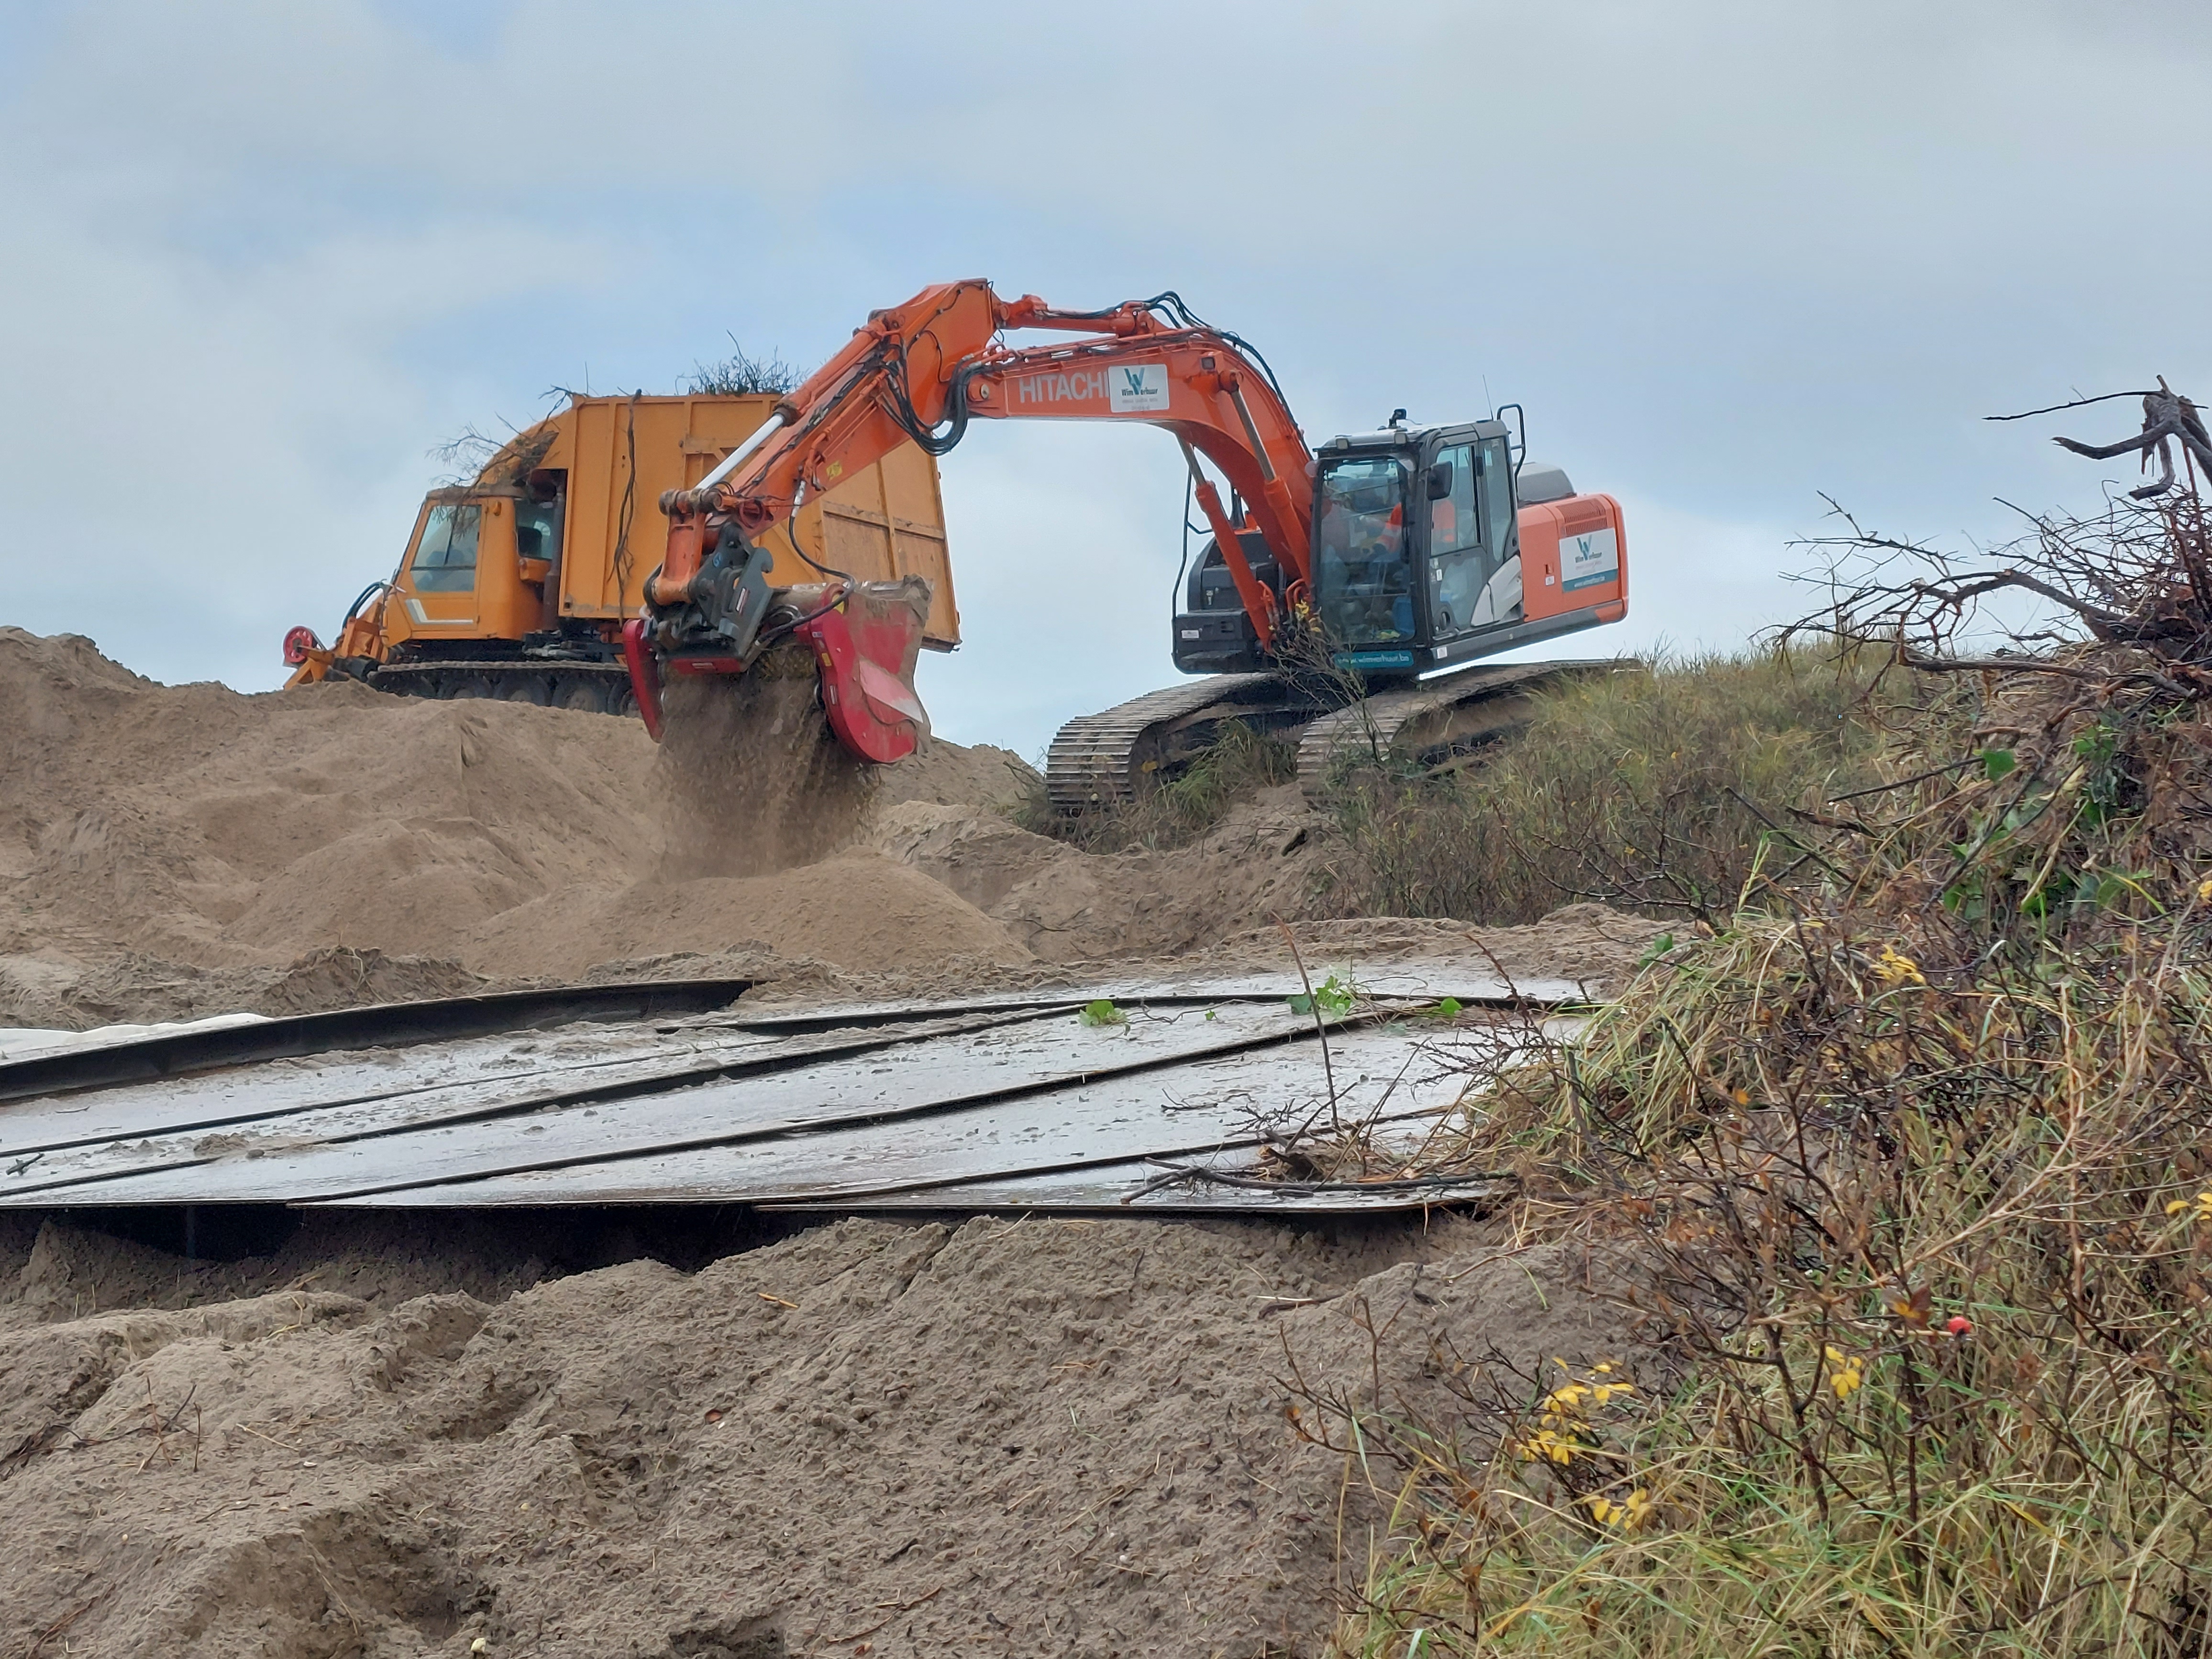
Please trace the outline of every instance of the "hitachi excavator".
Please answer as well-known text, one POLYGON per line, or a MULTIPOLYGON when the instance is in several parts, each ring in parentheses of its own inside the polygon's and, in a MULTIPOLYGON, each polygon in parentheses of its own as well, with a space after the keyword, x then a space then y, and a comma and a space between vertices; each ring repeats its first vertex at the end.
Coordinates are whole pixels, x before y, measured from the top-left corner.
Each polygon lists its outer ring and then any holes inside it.
POLYGON ((807 556, 789 533, 793 514, 848 475, 909 441, 933 457, 950 452, 976 419, 1097 420, 1152 423, 1177 438, 1211 538, 1188 573, 1175 618, 1174 662, 1202 678, 1067 723, 1048 751, 1048 786, 1054 805, 1069 813, 1130 799, 1149 778, 1169 775, 1229 719, 1298 738, 1299 775, 1311 787, 1349 747, 1387 748, 1432 762, 1473 748, 1514 719, 1509 709, 1538 680, 1594 664, 1473 665, 1508 648, 1620 620, 1627 610, 1624 520, 1612 496, 1575 493, 1558 470, 1526 465, 1514 406, 1462 424, 1407 425, 1401 410, 1382 430, 1336 436, 1310 449, 1264 358, 1236 335, 1206 325, 1172 293, 1099 311, 1057 310, 1033 295, 1006 301, 977 279, 935 286, 871 317, 844 349, 776 406, 768 422, 696 484, 660 496, 669 523, 665 560, 647 583, 643 613, 625 624, 623 647, 641 714, 659 738, 665 676, 790 672, 811 654, 826 720, 840 743, 870 762, 890 763, 910 753, 928 726, 911 678, 931 598, 927 580, 860 581, 807 556), (784 549, 819 580, 779 586, 769 580, 784 549), (1079 337, 1017 348, 1006 337, 1034 330, 1079 337))

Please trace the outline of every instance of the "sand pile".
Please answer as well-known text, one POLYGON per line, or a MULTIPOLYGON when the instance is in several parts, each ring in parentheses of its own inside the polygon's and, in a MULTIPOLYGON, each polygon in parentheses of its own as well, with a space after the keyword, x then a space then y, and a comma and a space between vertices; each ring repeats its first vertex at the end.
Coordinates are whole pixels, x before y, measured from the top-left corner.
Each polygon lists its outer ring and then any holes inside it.
POLYGON ((1024 1655, 1257 1656, 1316 1651, 1335 1592, 1364 1571, 1370 1513, 1346 1499, 1343 1458, 1299 1441, 1285 1415, 1292 1367, 1315 1389, 1382 1395, 1384 1410, 1435 1409, 1450 1356, 1531 1375, 1622 1354, 1625 1324, 1578 1249, 1499 1249, 1474 1220, 1317 1232, 1151 1220, 901 1226, 847 1220, 684 1270, 644 1257, 558 1277, 559 1237, 476 1220, 435 1233, 369 1216, 317 1216, 263 1260, 198 1265, 54 1224, 0 1246, 0 1649, 11 1652, 416 1655, 649 1656, 937 1655, 969 1647, 1024 1655))
POLYGON ((1238 809, 1197 844, 1165 852, 1097 855, 1019 829, 999 814, 966 805, 915 801, 881 812, 871 835, 873 845, 886 855, 922 871, 984 912, 1042 961, 1064 963, 1121 956, 1178 954, 1275 919, 1297 920, 1310 915, 1328 892, 1326 829, 1291 787, 1238 809))
MULTIPOLYGON (((269 1013, 453 993, 533 978, 736 972, 791 982, 925 989, 1074 972, 1105 960, 1226 951, 1243 963, 1274 958, 1273 924, 1328 915, 1339 843, 1291 786, 1243 805, 1199 843, 1168 852, 1097 855, 1018 828, 1000 808, 1035 781, 1011 753, 936 742, 895 769, 859 770, 804 717, 811 683, 774 679, 688 713, 659 749, 634 721, 494 702, 429 702, 377 694, 350 682, 252 697, 215 685, 160 687, 107 660, 86 640, 0 631, 0 1024, 73 1027, 251 1009, 269 1013)), ((1534 930, 1487 930, 1482 936, 1522 973, 1618 982, 1655 929, 1579 906, 1534 930)))
MULTIPOLYGON (((84 1025, 118 1018, 176 1018, 240 1005, 277 1012, 335 1001, 449 994, 475 981, 576 972, 596 963, 676 952, 753 951, 860 970, 951 959, 1016 963, 1029 954, 1006 930, 921 872, 872 853, 855 853, 775 884, 763 872, 830 854, 860 831, 869 791, 784 764, 757 798, 781 805, 776 817, 700 811, 699 780, 733 795, 739 775, 776 757, 736 744, 720 769, 672 766, 634 721, 490 702, 431 702, 382 696, 349 682, 253 697, 214 685, 160 687, 104 659, 88 641, 0 631, 0 1023, 84 1025)), ((933 744, 879 792, 886 805, 917 799, 988 801, 1018 787, 1020 763, 1004 752, 933 744)))
POLYGON ((678 881, 648 880, 617 891, 580 884, 517 907, 471 931, 462 946, 465 959, 524 975, 573 976, 598 963, 680 953, 712 954, 755 945, 766 953, 867 971, 909 969, 960 963, 1011 965, 1033 960, 1006 929, 950 890, 909 866, 866 854, 836 856, 770 876, 695 878, 678 881))

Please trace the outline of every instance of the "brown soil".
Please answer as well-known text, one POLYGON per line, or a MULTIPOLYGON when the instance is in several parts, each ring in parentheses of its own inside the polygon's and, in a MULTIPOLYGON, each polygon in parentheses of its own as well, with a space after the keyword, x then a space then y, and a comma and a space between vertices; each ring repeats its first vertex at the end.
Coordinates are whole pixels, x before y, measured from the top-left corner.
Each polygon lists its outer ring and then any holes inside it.
POLYGON ((0 1644, 95 1654, 450 1655, 614 1656, 937 1655, 969 1645, 1024 1655, 1255 1656, 1310 1651, 1376 1517, 1346 1497, 1343 1459, 1300 1442, 1285 1413, 1296 1385, 1373 1393, 1397 1411, 1437 1404, 1437 1354, 1485 1355, 1501 1376, 1621 1355, 1623 1316, 1562 1249, 1501 1251, 1472 1220, 1322 1231, 1152 1221, 823 1224, 685 1271, 647 1255, 563 1277, 529 1224, 428 1232, 369 1218, 316 1218, 271 1258, 199 1266, 51 1223, 0 1261, 0 1499, 12 1546, 0 1559, 0 1644))

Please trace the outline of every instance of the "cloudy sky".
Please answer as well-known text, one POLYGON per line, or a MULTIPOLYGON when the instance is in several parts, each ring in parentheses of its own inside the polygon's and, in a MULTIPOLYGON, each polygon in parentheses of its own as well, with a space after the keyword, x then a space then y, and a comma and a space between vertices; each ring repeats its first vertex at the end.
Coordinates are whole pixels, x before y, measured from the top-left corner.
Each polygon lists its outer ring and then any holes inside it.
MULTIPOLYGON (((871 309, 954 276, 1087 307, 1170 289, 1267 350, 1311 437, 1375 424, 1397 404, 1437 421, 1523 402, 1535 453, 1626 503, 1634 573, 1632 620, 1575 648, 1727 646, 1793 610, 1790 538, 1820 531, 1825 491, 1883 529, 1971 540, 2005 534, 2007 509, 2094 503, 2102 474, 2050 446, 2050 433, 2116 436, 2135 420, 2126 404, 2006 427, 1978 417, 2167 377, 2203 394, 2212 10, 2197 0, 1804 0, 1155 3, 472 4, 459 0, 0 3, 0 622, 85 635, 143 673, 269 688, 288 624, 331 629, 348 599, 395 563, 441 439, 538 417, 554 387, 665 390, 736 337, 811 367, 871 309)), ((1152 431, 986 425, 942 464, 966 647, 925 666, 922 688, 945 735, 1038 751, 1060 719, 1170 681, 1166 615, 1179 542, 1180 459, 1152 431)))

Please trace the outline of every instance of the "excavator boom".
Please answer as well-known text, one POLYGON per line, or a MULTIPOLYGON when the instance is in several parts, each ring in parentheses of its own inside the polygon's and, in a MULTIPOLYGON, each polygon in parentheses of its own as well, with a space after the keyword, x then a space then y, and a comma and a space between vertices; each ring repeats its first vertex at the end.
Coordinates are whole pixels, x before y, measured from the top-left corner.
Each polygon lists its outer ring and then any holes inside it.
POLYGON ((899 759, 924 729, 901 611, 916 611, 915 597, 874 591, 820 566, 826 585, 780 599, 764 586, 769 543, 805 500, 910 440, 934 456, 949 452, 975 418, 1124 420, 1164 427, 1182 442, 1200 503, 1227 556, 1241 601, 1262 645, 1273 643, 1285 603, 1297 604, 1310 575, 1312 454, 1272 376, 1242 343, 1198 321, 1173 294, 1097 313, 1056 310, 1032 295, 1008 301, 979 279, 936 286, 871 318, 844 348, 779 404, 769 425, 697 486, 662 497, 670 527, 665 562, 647 586, 647 614, 630 625, 624 642, 641 710, 658 735, 660 672, 741 673, 769 643, 795 634, 814 648, 826 711, 842 742, 872 760, 899 759), (1218 489, 1199 465, 1200 456, 1214 464, 1239 498, 1291 588, 1282 596, 1255 574, 1218 489), (1015 349, 1003 337, 1023 330, 1077 334, 1075 341, 1015 349))

